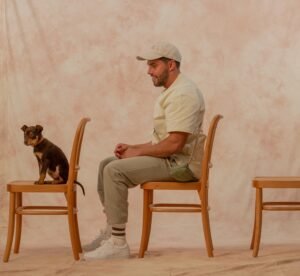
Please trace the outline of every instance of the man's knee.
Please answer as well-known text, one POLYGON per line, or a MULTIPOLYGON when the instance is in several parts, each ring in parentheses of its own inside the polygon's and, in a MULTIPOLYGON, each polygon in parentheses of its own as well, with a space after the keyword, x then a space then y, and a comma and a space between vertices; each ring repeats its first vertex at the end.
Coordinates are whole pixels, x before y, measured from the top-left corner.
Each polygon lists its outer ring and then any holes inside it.
POLYGON ((106 177, 104 176, 109 176, 110 178, 114 178, 114 176, 118 173, 119 169, 118 168, 118 163, 117 165, 118 161, 116 160, 114 161, 112 161, 107 164, 106 165, 103 170, 103 176, 106 177))
POLYGON ((104 170, 104 169, 108 164, 117 159, 116 157, 108 157, 106 158, 101 161, 100 162, 99 167, 99 171, 101 174, 104 170))

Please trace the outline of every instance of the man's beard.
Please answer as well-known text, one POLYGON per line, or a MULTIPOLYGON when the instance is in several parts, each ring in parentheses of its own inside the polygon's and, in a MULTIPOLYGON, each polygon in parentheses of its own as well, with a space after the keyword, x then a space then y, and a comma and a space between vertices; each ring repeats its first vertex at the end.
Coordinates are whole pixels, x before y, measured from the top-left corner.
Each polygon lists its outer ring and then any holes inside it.
POLYGON ((154 86, 159 87, 164 86, 167 81, 169 77, 169 73, 168 70, 166 70, 162 72, 160 76, 154 77, 152 77, 152 79, 154 86))

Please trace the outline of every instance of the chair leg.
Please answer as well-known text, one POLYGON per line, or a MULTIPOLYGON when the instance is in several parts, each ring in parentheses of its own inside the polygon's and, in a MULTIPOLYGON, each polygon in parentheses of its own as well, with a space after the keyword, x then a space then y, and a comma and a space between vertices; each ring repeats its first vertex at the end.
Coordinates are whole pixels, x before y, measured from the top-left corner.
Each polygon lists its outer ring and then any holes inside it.
POLYGON ((201 203, 202 211, 201 209, 202 217, 202 221, 203 229, 205 240, 206 245, 207 253, 209 257, 213 257, 213 244, 211 234, 210 223, 208 210, 207 201, 205 197, 203 199, 200 191, 198 191, 198 193, 201 203))
POLYGON ((255 225, 254 242, 253 257, 257 257, 259 249, 260 241, 261 237, 262 219, 262 189, 260 188, 256 188, 256 199, 255 218, 255 225))
POLYGON ((212 238, 211 231, 210 222, 209 213, 207 209, 207 216, 208 226, 209 234, 210 242, 211 250, 213 251, 214 250, 212 238))
MULTIPOLYGON (((76 233, 76 229, 75 220, 74 211, 69 209, 68 211, 68 215, 69 229, 71 242, 73 254, 75 260, 79 260, 80 259, 79 254, 79 249, 77 244, 76 233)), ((68 204, 70 204, 69 202, 68 204)))
POLYGON ((250 248, 251 249, 255 248, 254 247, 255 234, 256 224, 256 213, 255 211, 254 218, 254 222, 253 227, 252 236, 250 248))
POLYGON ((3 262, 8 262, 12 245, 14 232, 15 220, 15 193, 11 192, 10 195, 9 214, 9 221, 8 228, 7 241, 5 250, 3 258, 3 262))
MULTIPOLYGON (((75 230, 76 240, 77 246, 79 253, 82 253, 83 252, 81 244, 80 236, 79 231, 78 220, 77 211, 74 215, 75 230)), ((75 200, 75 208, 77 208, 77 199, 76 194, 74 198, 75 200)))
MULTIPOLYGON (((146 251, 148 250, 148 246, 149 242, 151 229, 152 221, 152 213, 153 215, 152 211, 149 210, 148 219, 148 225, 146 241, 145 250, 146 251)), ((153 203, 153 190, 149 190, 148 197, 149 201, 148 206, 153 203)))
POLYGON ((208 230, 208 234, 210 235, 208 235, 211 251, 213 251, 214 250, 212 238, 211 232, 210 221, 208 207, 207 205, 206 210, 206 215, 203 217, 206 217, 206 222, 208 223, 205 223, 206 226, 208 230))
POLYGON ((207 251, 207 253, 209 257, 213 257, 212 239, 211 236, 209 220, 209 217, 207 208, 204 208, 204 210, 202 210, 202 218, 203 228, 205 239, 207 251))
POLYGON ((143 220, 142 233, 140 245, 139 256, 137 257, 142 258, 143 258, 148 242, 150 234, 150 228, 149 223, 150 223, 149 219, 150 217, 149 200, 151 196, 149 198, 149 192, 148 190, 144 190, 144 194, 143 213, 143 220))
MULTIPOLYGON (((19 252, 21 238, 22 224, 22 215, 18 214, 16 214, 16 231, 15 236, 14 253, 16 254, 20 253, 19 252)), ((16 209, 21 206, 22 206, 22 193, 16 193, 16 209)))
POLYGON ((78 218, 76 213, 74 216, 75 230, 76 242, 79 253, 82 253, 83 251, 82 249, 80 237, 78 223, 78 218))

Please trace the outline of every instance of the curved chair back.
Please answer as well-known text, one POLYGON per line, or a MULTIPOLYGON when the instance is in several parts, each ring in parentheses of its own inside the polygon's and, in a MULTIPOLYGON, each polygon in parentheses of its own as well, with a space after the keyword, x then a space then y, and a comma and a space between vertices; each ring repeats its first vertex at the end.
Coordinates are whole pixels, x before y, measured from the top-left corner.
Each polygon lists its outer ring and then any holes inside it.
POLYGON ((73 185, 77 180, 77 176, 79 168, 80 170, 79 164, 81 148, 83 137, 84 132, 86 124, 90 121, 90 118, 82 118, 77 128, 75 136, 73 142, 72 150, 70 160, 69 168, 69 172, 67 184, 68 187, 67 192, 68 195, 72 195, 74 191, 77 188, 73 185))
POLYGON ((210 124, 205 144, 204 154, 202 162, 201 174, 200 183, 201 184, 200 191, 202 194, 202 199, 206 199, 207 202, 208 191, 208 187, 209 171, 212 166, 211 161, 212 150, 215 136, 216 130, 218 123, 223 117, 223 116, 219 114, 214 116, 210 124))

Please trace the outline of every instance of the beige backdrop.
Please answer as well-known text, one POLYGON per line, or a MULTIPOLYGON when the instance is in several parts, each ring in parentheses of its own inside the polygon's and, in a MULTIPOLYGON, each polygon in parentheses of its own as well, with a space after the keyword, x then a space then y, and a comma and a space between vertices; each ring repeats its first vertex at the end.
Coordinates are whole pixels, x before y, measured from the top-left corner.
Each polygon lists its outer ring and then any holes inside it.
MULTIPOLYGON (((211 225, 216 250, 221 246, 241 245, 248 249, 251 237, 254 205, 254 192, 251 186, 251 177, 259 175, 299 175, 300 104, 300 4, 298 0, 254 0, 250 1, 218 0, 195 1, 175 0, 142 0, 138 1, 106 0, 73 1, 65 0, 1 0, 1 14, 0 45, 1 49, 0 102, 1 121, 0 128, 1 153, 0 162, 0 251, 3 252, 7 227, 8 197, 5 186, 8 181, 16 179, 36 179, 38 174, 37 164, 30 147, 24 146, 21 125, 44 125, 44 135, 59 146, 69 155, 75 128, 81 117, 88 116, 93 119, 86 129, 84 141, 79 179, 85 185, 87 193, 85 197, 79 194, 79 218, 82 241, 87 243, 106 222, 96 192, 97 168, 101 159, 111 154, 117 142, 136 143, 148 141, 151 130, 151 118, 155 99, 161 91, 153 86, 145 63, 136 61, 135 56, 146 46, 157 40, 167 40, 177 45, 183 56, 182 71, 196 81, 205 96, 206 104, 205 127, 215 113, 224 114, 216 139, 210 186, 211 225)), ((159 214, 154 218, 151 245, 162 247, 205 247, 200 216, 189 214, 159 214)), ((28 247, 69 246, 68 228, 65 218, 43 217, 25 217, 22 244, 28 247)), ((274 213, 265 215, 262 240, 266 243, 299 243, 299 214, 283 213, 274 213)), ((138 247, 141 229, 142 192, 137 188, 130 191, 130 213, 128 227, 128 241, 134 249, 138 247)), ((63 202, 65 198, 57 197, 29 195, 24 202, 54 203, 63 202)), ((197 201, 196 195, 179 193, 169 194, 163 192, 160 197, 197 201)), ((286 198, 300 199, 300 194, 297 190, 279 193, 286 198)), ((269 193, 272 199, 279 198, 278 193, 269 193)))

